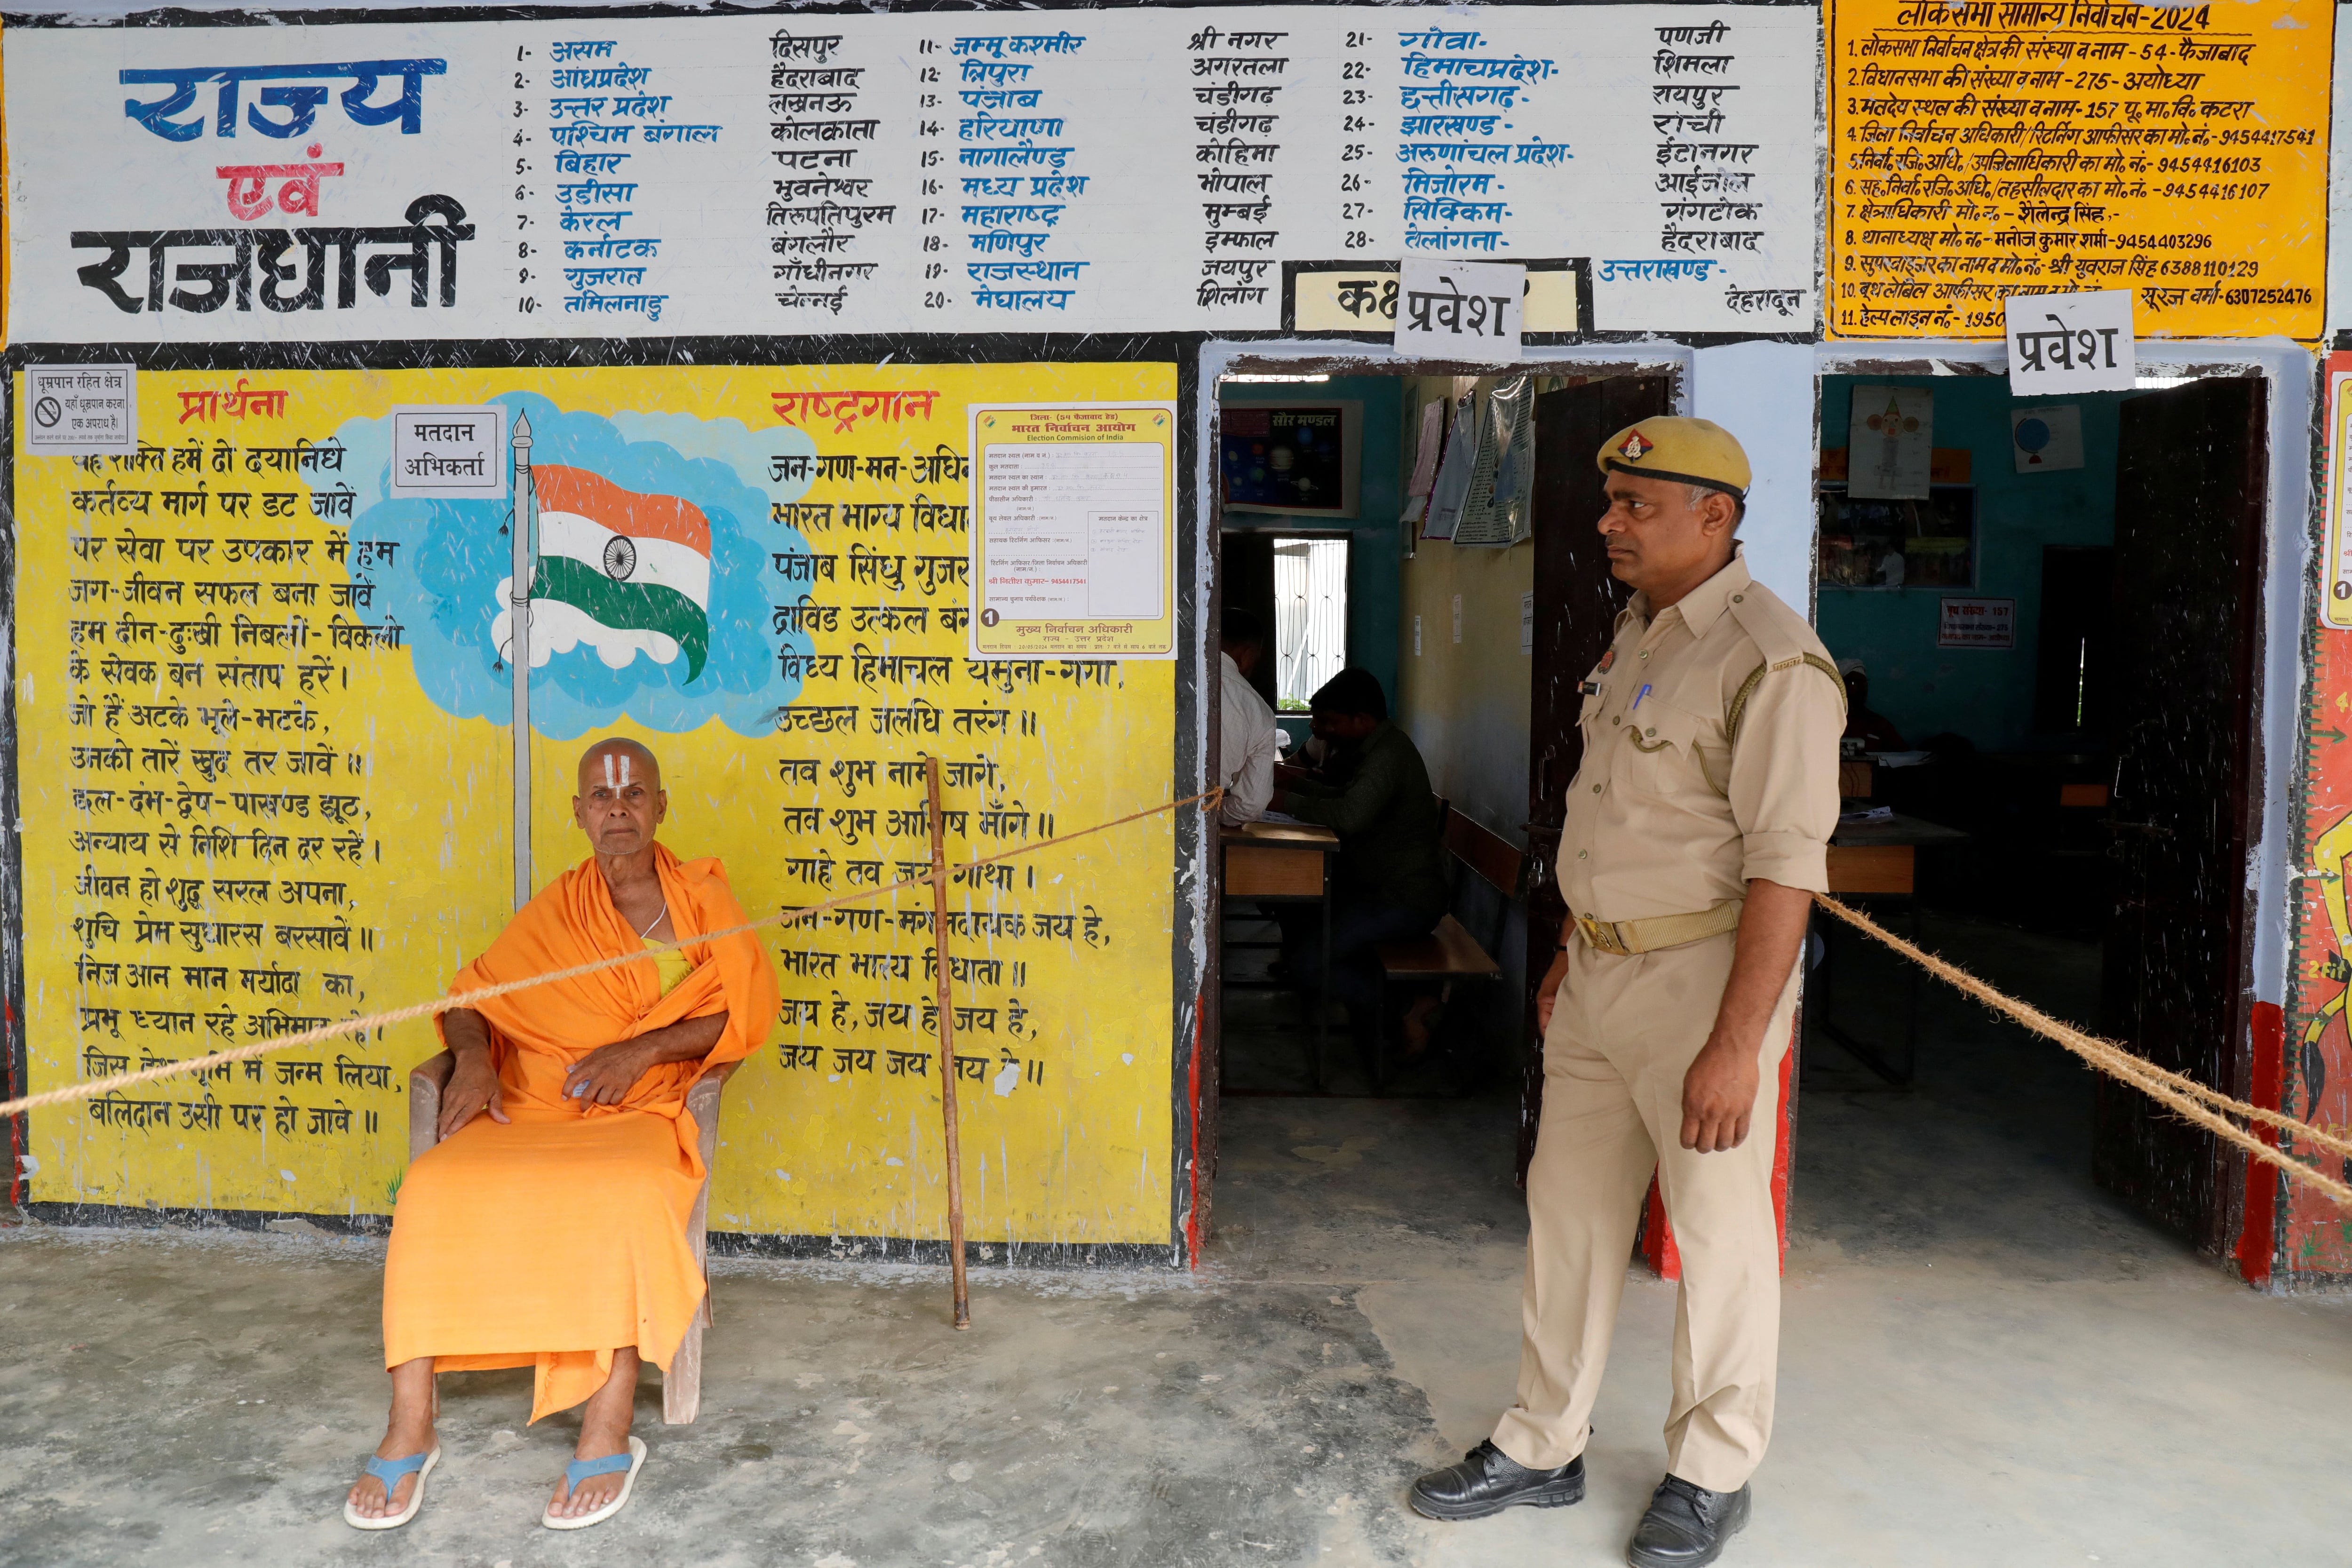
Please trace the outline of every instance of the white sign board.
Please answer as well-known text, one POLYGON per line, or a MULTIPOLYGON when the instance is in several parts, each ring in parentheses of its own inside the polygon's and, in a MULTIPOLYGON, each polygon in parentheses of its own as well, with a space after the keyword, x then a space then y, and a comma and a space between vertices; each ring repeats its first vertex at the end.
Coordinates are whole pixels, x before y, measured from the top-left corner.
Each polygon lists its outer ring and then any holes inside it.
POLYGON ((509 459, 505 435, 506 408, 499 405, 401 405, 393 409, 390 496, 396 499, 497 500, 507 495, 509 459))
POLYGON ((2016 601, 2011 598, 1945 597, 1941 599, 1937 647, 1942 648, 2012 649, 2016 647, 2016 601))
POLYGON ((136 450, 137 417, 136 368, 129 364, 89 364, 66 366, 27 366, 24 427, 28 455, 126 454, 136 450))
POLYGON ((2121 289, 2056 295, 2011 296, 2004 301, 2007 325, 2009 375, 2012 396, 2133 390, 2136 374, 2132 290, 2121 289))
POLYGON ((1864 384, 1853 387, 1850 424, 1848 491, 1855 499, 1928 500, 1933 436, 1933 394, 1931 389, 1864 384))
POLYGON ((1599 330, 1807 331, 1814 324, 1820 17, 1811 5, 1601 5, 1444 8, 1352 5, 1139 6, 1063 12, 594 16, 313 21, 305 26, 11 27, 5 50, 7 289, 19 341, 185 342, 924 332, 1280 330, 1286 262, 1400 257, 1584 259, 1599 330))
POLYGON ((1407 256, 1401 264, 1399 300, 1394 343, 1399 353, 1453 359, 1516 359, 1519 353, 1527 271, 1522 265, 1407 256))

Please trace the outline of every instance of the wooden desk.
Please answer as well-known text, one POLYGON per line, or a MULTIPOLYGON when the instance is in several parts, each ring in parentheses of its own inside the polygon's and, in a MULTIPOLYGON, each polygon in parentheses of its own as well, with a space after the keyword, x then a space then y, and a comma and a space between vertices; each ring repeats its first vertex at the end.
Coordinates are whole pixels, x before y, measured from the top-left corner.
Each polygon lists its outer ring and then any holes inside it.
MULTIPOLYGON (((1964 841, 1969 835, 1944 826, 1897 814, 1881 821, 1840 825, 1828 849, 1827 880, 1832 895, 1888 896, 1904 899, 1911 912, 1911 938, 1916 942, 1919 931, 1916 901, 1916 856, 1918 848, 1964 841)), ((1909 988, 1901 1063, 1891 1062, 1838 1025, 1833 1016, 1834 974, 1833 939, 1860 938, 1832 920, 1822 925, 1823 956, 1815 975, 1817 995, 1806 1010, 1827 1037, 1890 1084, 1907 1087, 1915 1074, 1920 984, 1919 969, 1906 962, 1909 988)))
MULTIPOLYGON (((1330 859, 1339 849, 1339 837, 1328 828, 1311 826, 1256 823, 1241 827, 1220 826, 1219 839, 1223 856, 1223 893, 1219 905, 1220 947, 1279 947, 1279 943, 1224 942, 1223 929, 1224 900, 1243 897, 1265 902, 1315 902, 1320 906, 1321 963, 1315 1008, 1315 1029, 1309 1065, 1312 1089, 1321 1093, 1328 1030, 1330 966, 1330 859)), ((1280 988, 1280 982, 1223 981, 1231 988, 1280 988)))
POLYGON ((1916 885, 1916 847, 1958 842, 1969 837, 1962 831, 1898 814, 1880 821, 1840 826, 1833 835, 1828 851, 1828 879, 1831 893, 1912 895, 1916 885))

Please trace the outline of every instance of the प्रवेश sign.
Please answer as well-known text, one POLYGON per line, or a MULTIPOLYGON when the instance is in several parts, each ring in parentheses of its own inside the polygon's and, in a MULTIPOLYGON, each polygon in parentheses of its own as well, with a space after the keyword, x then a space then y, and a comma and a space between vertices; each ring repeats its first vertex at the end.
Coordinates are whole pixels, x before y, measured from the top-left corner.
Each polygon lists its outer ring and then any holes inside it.
POLYGON ((393 499, 498 500, 507 494, 509 458, 505 437, 505 407, 496 405, 464 406, 402 406, 392 410, 390 492, 393 499))
POLYGON ((2104 290, 2075 294, 2012 296, 2005 300, 2011 389, 2013 396, 2132 390, 2137 372, 2131 290, 2104 290))
POLYGON ((1520 352, 1526 268, 1520 265, 1406 257, 1402 263, 1394 342, 1397 353, 1475 360, 1516 359, 1520 352))

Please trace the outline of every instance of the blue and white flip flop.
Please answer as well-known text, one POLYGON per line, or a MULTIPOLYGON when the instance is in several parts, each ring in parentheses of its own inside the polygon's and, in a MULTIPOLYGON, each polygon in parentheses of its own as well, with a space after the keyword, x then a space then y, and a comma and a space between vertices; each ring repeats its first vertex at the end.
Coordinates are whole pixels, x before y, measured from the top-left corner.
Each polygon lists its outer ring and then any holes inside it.
POLYGON ((542 1514, 542 1526, 554 1530, 576 1530, 602 1522, 620 1511, 630 1500, 635 1476, 647 1456, 647 1447, 642 1440, 631 1435, 627 1451, 596 1459, 571 1461, 566 1467, 565 1493, 567 1500, 582 1481, 593 1477, 625 1470, 628 1473, 618 1494, 612 1500, 585 1515, 567 1518, 556 1516, 551 1509, 542 1514))
POLYGON ((400 1479, 415 1472, 417 1480, 405 1509, 396 1514, 372 1517, 360 1514, 347 1498, 344 1507, 344 1520, 353 1528, 365 1531, 383 1531, 404 1526, 415 1517, 424 1500, 426 1480, 439 1458, 441 1451, 437 1446, 432 1450, 389 1460, 372 1456, 365 1461, 364 1473, 381 1479, 388 1500, 396 1489, 400 1479))

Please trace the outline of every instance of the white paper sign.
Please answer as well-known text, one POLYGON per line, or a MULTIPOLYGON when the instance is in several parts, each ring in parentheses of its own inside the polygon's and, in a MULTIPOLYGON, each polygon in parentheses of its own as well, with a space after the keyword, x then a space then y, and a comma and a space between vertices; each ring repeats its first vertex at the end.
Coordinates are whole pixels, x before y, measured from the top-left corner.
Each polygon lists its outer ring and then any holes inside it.
POLYGON ((2014 468, 2020 475, 2084 468, 2080 405, 2064 404, 2016 406, 2011 412, 2014 468))
POLYGON ((89 364, 66 366, 27 366, 24 426, 29 456, 99 453, 130 454, 137 448, 137 370, 131 364, 89 364))
POLYGON ((1933 395, 1930 389, 1865 384, 1853 388, 1850 424, 1848 491, 1853 499, 1928 499, 1933 433, 1933 395))
POLYGON ((1527 286, 1524 266, 1408 256, 1402 260, 1394 343, 1398 353, 1452 359, 1516 359, 1520 352, 1523 299, 1527 286))
POLYGON ((2016 646, 2016 600, 2008 598, 1966 597, 1942 597, 1937 646, 1946 648, 2011 649, 2016 646))
POLYGON ((2005 300, 2011 391, 2016 396, 2133 390, 2136 374, 2132 290, 2123 289, 2057 295, 2011 296, 2005 300))
POLYGON ((503 405, 398 405, 393 409, 390 497, 396 499, 501 499, 507 494, 509 461, 503 405))

